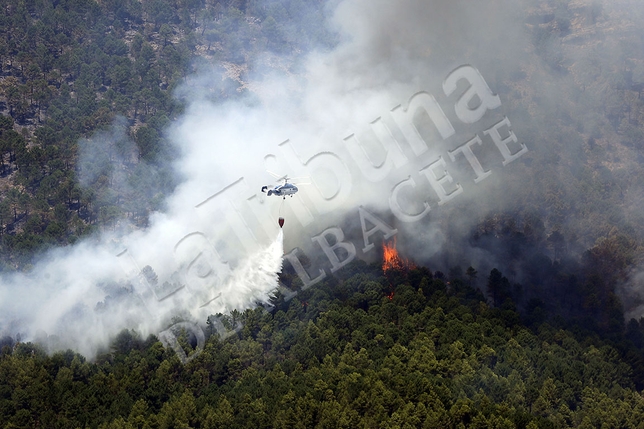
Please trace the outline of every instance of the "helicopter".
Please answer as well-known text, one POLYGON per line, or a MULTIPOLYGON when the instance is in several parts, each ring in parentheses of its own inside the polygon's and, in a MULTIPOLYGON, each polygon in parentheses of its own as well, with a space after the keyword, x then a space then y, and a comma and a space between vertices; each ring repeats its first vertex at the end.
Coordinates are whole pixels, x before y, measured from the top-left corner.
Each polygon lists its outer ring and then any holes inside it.
POLYGON ((284 200, 289 194, 291 197, 298 192, 298 187, 294 184, 289 182, 289 180, 293 180, 286 176, 279 176, 274 173, 270 172, 268 173, 272 175, 277 178, 281 183, 271 188, 267 185, 261 187, 261 192, 265 193, 269 196, 275 195, 278 196, 282 196, 284 200))
MULTIPOLYGON (((283 201, 289 194, 292 198, 294 194, 298 192, 298 187, 292 183, 289 182, 289 180, 293 180, 286 175, 284 176, 280 176, 274 173, 267 170, 267 172, 277 179, 281 183, 271 188, 267 185, 262 186, 261 191, 262 193, 266 193, 269 197, 270 196, 274 195, 283 197, 283 201)), ((278 223, 281 229, 284 224, 284 219, 281 215, 281 212, 284 201, 282 203, 280 206, 280 216, 278 219, 278 223)), ((310 184, 308 183, 299 183, 302 184, 310 184)))

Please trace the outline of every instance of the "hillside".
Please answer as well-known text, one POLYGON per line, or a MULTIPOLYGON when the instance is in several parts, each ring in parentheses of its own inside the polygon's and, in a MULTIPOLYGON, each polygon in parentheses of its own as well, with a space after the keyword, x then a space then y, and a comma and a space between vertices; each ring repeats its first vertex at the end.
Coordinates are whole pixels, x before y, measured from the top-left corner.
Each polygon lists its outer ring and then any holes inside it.
POLYGON ((486 5, 465 0, 388 2, 299 0, 0 0, 0 313, 0 428, 56 427, 129 428, 364 427, 639 428, 644 420, 644 41, 644 7, 631 0, 496 0, 486 5), (272 162, 289 173, 312 173, 315 189, 286 200, 261 194, 257 185, 272 162), (488 130, 503 119, 526 153, 511 162, 501 155, 488 130), (469 63, 470 77, 479 73, 486 89, 467 101, 470 89, 461 78, 449 92, 445 75, 469 63), (382 272, 380 251, 391 234, 402 256, 414 261, 382 272), (255 283, 281 290, 269 304, 256 297, 255 283), (501 102, 472 120, 481 94, 501 102), (205 330, 203 350, 198 336, 176 328, 184 322, 205 330), (268 242, 275 259, 268 270, 258 259, 268 242), (423 93, 425 110, 407 111, 415 94, 423 93), (173 329, 180 347, 178 356, 162 333, 173 329), (318 173, 344 163, 347 175, 318 173), (364 146, 349 155, 348 144, 359 135, 364 146), (354 186, 342 205, 336 196, 354 186), (366 165, 373 177, 355 174, 366 165), (279 231, 276 216, 287 222, 279 231))
POLYGON ((332 38, 322 27, 321 11, 300 2, 255 4, 231 1, 174 3, 161 0, 141 3, 137 1, 98 2, 91 0, 65 2, 3 0, 0 21, 0 176, 0 251, 7 268, 24 265, 33 253, 48 247, 70 244, 99 229, 113 229, 122 221, 141 227, 146 225, 150 211, 163 209, 164 196, 173 190, 178 181, 169 164, 177 152, 167 141, 164 128, 181 114, 187 100, 174 97, 174 90, 181 84, 192 85, 189 76, 199 69, 208 69, 221 76, 221 83, 208 89, 213 101, 236 97, 248 90, 242 76, 249 72, 246 60, 261 53, 279 52, 280 60, 267 58, 268 66, 289 70, 303 50, 332 42, 332 38))
MULTIPOLYGON (((485 252, 492 261, 487 269, 496 267, 530 291, 540 290, 541 299, 568 293, 575 288, 569 282, 584 281, 576 271, 581 264, 603 278, 606 286, 619 295, 628 319, 641 317, 641 269, 644 258, 643 237, 644 225, 642 195, 644 176, 642 152, 644 119, 641 93, 644 80, 644 64, 641 54, 644 38, 638 27, 643 12, 630 2, 602 2, 589 0, 570 2, 545 1, 532 3, 523 16, 526 35, 531 41, 519 58, 497 72, 495 86, 507 106, 505 110, 519 137, 531 150, 518 161, 521 166, 504 171, 505 176, 484 191, 484 196, 446 207, 439 228, 447 237, 440 255, 432 260, 445 270, 458 266, 464 270, 476 255, 485 252)), ((517 300, 524 309, 528 300, 517 300)), ((570 305, 569 296, 562 299, 570 305)))
MULTIPOLYGON (((237 316, 244 326, 236 335, 225 340, 210 332, 204 349, 184 366, 171 349, 165 350, 156 338, 141 339, 133 332, 123 331, 94 363, 69 350, 48 356, 35 344, 4 345, 0 361, 0 418, 6 428, 53 427, 133 428, 137 427, 262 428, 323 427, 498 427, 503 428, 638 427, 644 419, 644 399, 634 387, 633 370, 614 347, 594 337, 581 338, 545 323, 534 330, 523 325, 511 302, 498 309, 488 306, 479 292, 457 277, 447 281, 422 268, 396 274, 395 284, 390 284, 378 267, 355 264, 344 269, 337 278, 303 292, 288 302, 279 297, 270 312, 260 307, 237 316)), ((181 341, 186 352, 193 350, 186 332, 181 341)))

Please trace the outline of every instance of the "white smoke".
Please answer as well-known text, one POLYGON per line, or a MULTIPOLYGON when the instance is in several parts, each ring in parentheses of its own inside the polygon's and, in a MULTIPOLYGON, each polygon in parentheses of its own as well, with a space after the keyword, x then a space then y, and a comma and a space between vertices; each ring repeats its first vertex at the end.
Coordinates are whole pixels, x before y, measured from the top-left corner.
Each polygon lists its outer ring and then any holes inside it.
MULTIPOLYGON (((276 217, 284 210, 287 248, 311 245, 311 237, 333 225, 361 204, 386 210, 392 186, 415 173, 436 149, 419 158, 407 151, 408 164, 400 166, 383 180, 367 181, 348 160, 352 159, 343 140, 352 133, 358 133, 375 165, 385 161, 382 147, 368 143, 373 139, 369 124, 419 91, 441 92, 440 82, 457 62, 434 68, 428 55, 441 31, 424 21, 441 22, 423 2, 407 0, 393 6, 387 2, 378 2, 369 14, 362 14, 365 1, 351 0, 340 2, 333 20, 343 41, 334 52, 311 53, 306 60, 305 80, 267 70, 263 78, 251 84, 256 99, 214 104, 204 99, 203 82, 220 80, 222 76, 202 74, 187 79, 187 84, 178 91, 190 101, 185 113, 166 134, 182 154, 173 166, 183 182, 166 198, 165 211, 151 215, 148 229, 105 231, 97 238, 50 252, 29 273, 5 276, 0 279, 0 332, 27 339, 46 338, 53 349, 69 347, 91 356, 122 328, 132 328, 145 335, 166 328, 173 317, 203 323, 208 315, 244 309, 266 301, 276 286, 284 249, 276 217), (309 176, 314 184, 286 202, 258 191, 275 180, 265 170, 293 176, 309 176), (402 31, 385 34, 375 30, 382 23, 402 31), (414 24, 403 31, 399 23, 408 21, 414 24)), ((411 211, 424 208, 414 193, 401 192, 401 201, 408 201, 411 211)), ((458 16, 452 7, 447 7, 443 14, 458 16)), ((253 68, 266 69, 259 58, 253 68)), ((122 138, 122 132, 115 129, 115 140, 122 138)), ((91 148, 103 145, 85 145, 91 158, 91 148)), ((110 138, 102 132, 96 139, 110 138)), ((424 231, 425 235, 436 236, 435 232, 424 231)))
MULTIPOLYGON (((260 155, 252 165, 252 151, 241 149, 245 138, 260 139, 249 130, 241 132, 248 123, 241 115, 241 107, 224 109, 210 104, 196 103, 174 131, 176 144, 181 148, 184 157, 176 161, 176 168, 184 179, 174 194, 166 198, 166 212, 151 214, 149 227, 143 231, 125 227, 104 231, 98 236, 69 247, 51 250, 27 273, 17 273, 0 277, 0 334, 43 342, 52 350, 71 348, 91 357, 123 328, 134 329, 142 335, 157 334, 178 318, 203 325, 209 315, 247 309, 266 302, 278 285, 277 274, 282 270, 283 234, 277 223, 278 199, 260 200, 259 186, 253 186, 259 194, 255 208, 265 221, 260 234, 238 237, 237 231, 245 232, 243 222, 232 202, 249 191, 246 177, 222 195, 215 195, 232 182, 248 173, 264 172, 260 155)), ((122 132, 116 126, 113 137, 100 133, 96 138, 102 141, 122 138, 122 132)), ((273 180, 266 173, 263 180, 273 180)))
MULTIPOLYGON (((254 60, 250 66, 257 78, 244 84, 253 97, 216 104, 207 100, 208 90, 223 79, 219 70, 188 77, 177 94, 190 101, 183 116, 167 131, 167 137, 181 154, 173 166, 182 181, 171 195, 166 196, 164 211, 151 215, 149 228, 122 233, 104 232, 98 238, 51 252, 28 273, 0 277, 0 332, 29 339, 47 335, 53 347, 71 347, 90 356, 123 328, 132 328, 146 335, 165 328, 174 316, 204 324, 207 315, 244 309, 266 301, 276 286, 284 249, 317 246, 319 234, 351 217, 359 232, 358 206, 390 213, 392 188, 411 178, 416 186, 406 186, 396 197, 407 213, 416 214, 431 206, 431 217, 441 218, 435 190, 429 183, 433 174, 438 180, 441 164, 429 171, 425 170, 440 154, 464 189, 461 200, 489 207, 503 203, 484 199, 488 189, 500 186, 504 160, 493 143, 482 133, 506 116, 515 121, 510 106, 497 107, 475 124, 460 121, 454 105, 466 89, 462 80, 453 95, 446 95, 442 83, 450 72, 463 64, 473 64, 494 89, 495 73, 523 72, 528 44, 520 8, 532 2, 489 2, 402 0, 398 1, 347 0, 331 2, 335 7, 332 21, 341 43, 330 52, 310 52, 298 77, 283 72, 268 55, 254 60), (455 129, 455 134, 443 139, 425 115, 409 115, 419 126, 408 135, 392 121, 392 109, 401 104, 405 109, 411 97, 422 90, 434 96, 455 129), (260 193, 261 186, 275 184, 266 170, 291 176, 309 176, 313 184, 286 201, 260 193), (493 176, 478 185, 464 154, 451 163, 448 154, 478 134, 487 140, 473 149, 493 176), (364 177, 347 147, 351 134, 365 147, 366 157, 373 166, 382 165, 383 177, 364 177), (392 133, 391 138, 404 144, 397 162, 387 163, 387 153, 372 127, 380 117, 392 133), (409 148, 408 136, 426 141, 428 150, 419 155, 409 148), (279 215, 285 216, 284 235, 276 223, 279 215)), ((408 224, 419 254, 432 254, 448 240, 445 225, 427 222, 408 224)), ((450 217, 464 231, 479 218, 474 214, 467 219, 450 217)), ((307 267, 314 278, 320 270, 330 271, 328 265, 307 267)), ((357 250, 374 248, 357 237, 357 250)), ((464 203, 453 213, 474 211, 464 203)), ((521 194, 516 190, 507 200, 521 194)), ((379 231, 370 241, 384 235, 379 231)))
POLYGON ((0 320, 4 333, 19 334, 23 340, 40 340, 53 350, 71 348, 91 357, 123 328, 133 329, 144 335, 157 334, 176 316, 203 324, 209 315, 251 308, 260 303, 267 303, 278 285, 278 274, 282 269, 283 235, 281 229, 275 240, 242 260, 222 280, 210 275, 210 289, 188 284, 180 279, 165 291, 135 271, 127 276, 119 265, 119 259, 108 245, 98 246, 82 243, 75 246, 66 253, 61 250, 53 251, 28 274, 20 273, 3 277, 0 291, 1 313, 0 320), (160 300, 169 292, 175 292, 160 300))

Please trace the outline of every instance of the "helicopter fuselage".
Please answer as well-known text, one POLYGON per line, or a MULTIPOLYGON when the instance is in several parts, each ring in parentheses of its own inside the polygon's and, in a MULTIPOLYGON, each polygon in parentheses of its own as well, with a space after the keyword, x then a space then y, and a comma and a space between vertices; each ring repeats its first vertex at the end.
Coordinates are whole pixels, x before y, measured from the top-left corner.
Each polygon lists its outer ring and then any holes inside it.
POLYGON ((278 185, 269 190, 267 186, 262 187, 262 192, 266 192, 268 196, 274 195, 277 196, 281 196, 286 197, 284 196, 292 195, 298 192, 298 188, 294 185, 290 183, 283 183, 285 184, 278 185))

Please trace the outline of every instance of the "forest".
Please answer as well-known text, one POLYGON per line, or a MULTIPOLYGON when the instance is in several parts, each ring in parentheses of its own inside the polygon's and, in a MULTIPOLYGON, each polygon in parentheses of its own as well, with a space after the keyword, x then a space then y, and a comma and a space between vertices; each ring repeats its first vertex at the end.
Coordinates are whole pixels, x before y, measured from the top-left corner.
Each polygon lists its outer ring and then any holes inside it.
MULTIPOLYGON (((641 151, 644 146, 644 34, 638 30, 643 12, 622 2, 537 0, 522 22, 530 44, 523 66, 496 70, 489 79, 530 152, 504 171, 503 186, 488 186, 485 198, 444 206, 439 223, 446 242, 440 253, 412 268, 383 272, 381 265, 356 261, 306 291, 288 263, 280 277, 281 284, 299 292, 292 300, 278 293, 271 305, 219 316, 242 329, 224 340, 211 328, 203 350, 195 351, 195 339, 187 332, 178 333, 181 346, 193 359, 185 364, 157 338, 125 328, 91 361, 72 350, 53 350, 0 330, 0 428, 60 427, 123 428, 461 427, 528 428, 641 428, 644 421, 644 320, 637 311, 644 302, 639 290, 644 253, 644 171, 641 151), (490 254, 494 268, 471 266, 472 255, 490 254), (566 88, 557 104, 547 97, 566 88)), ((29 273, 38 257, 52 249, 68 247, 126 223, 143 231, 181 180, 171 169, 179 150, 165 132, 190 104, 180 87, 201 85, 192 78, 200 70, 214 70, 223 78, 202 89, 212 103, 251 96, 252 58, 262 55, 280 56, 279 68, 297 76, 306 51, 332 49, 340 40, 328 24, 324 0, 0 0, 0 251, 0 273, 29 273)))
MULTIPOLYGON (((93 363, 70 350, 49 355, 37 344, 4 342, 0 359, 0 418, 6 428, 51 427, 132 428, 192 427, 197 428, 347 428, 378 427, 389 428, 482 427, 511 428, 638 428, 644 420, 641 368, 635 368, 624 360, 630 354, 642 355, 644 344, 641 331, 619 336, 619 342, 568 330, 530 316, 522 318, 509 297, 499 308, 488 304, 479 289, 470 286, 477 273, 452 278, 422 267, 383 273, 381 266, 356 262, 342 269, 337 276, 288 300, 278 294, 270 308, 260 307, 234 315, 244 328, 225 340, 211 330, 203 350, 184 366, 171 348, 165 349, 156 337, 140 338, 135 332, 124 329, 93 363)), ((503 275, 496 270, 480 282, 483 289, 493 289, 503 275)), ((178 338, 187 354, 197 353, 187 331, 178 338)))

